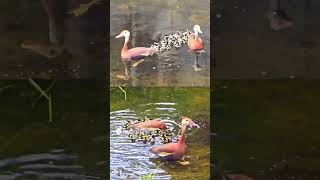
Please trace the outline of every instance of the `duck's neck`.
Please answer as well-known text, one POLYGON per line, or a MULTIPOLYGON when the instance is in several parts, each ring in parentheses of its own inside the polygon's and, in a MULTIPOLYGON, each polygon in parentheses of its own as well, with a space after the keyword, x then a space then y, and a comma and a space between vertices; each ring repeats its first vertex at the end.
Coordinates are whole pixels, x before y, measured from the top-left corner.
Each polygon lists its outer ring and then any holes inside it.
POLYGON ((185 143, 185 135, 187 127, 188 126, 183 125, 181 129, 181 133, 180 138, 178 142, 179 143, 185 143))
POLYGON ((195 39, 197 40, 199 35, 197 31, 194 31, 195 39))
POLYGON ((122 51, 127 51, 128 49, 128 43, 130 36, 125 36, 125 41, 123 46, 122 51))

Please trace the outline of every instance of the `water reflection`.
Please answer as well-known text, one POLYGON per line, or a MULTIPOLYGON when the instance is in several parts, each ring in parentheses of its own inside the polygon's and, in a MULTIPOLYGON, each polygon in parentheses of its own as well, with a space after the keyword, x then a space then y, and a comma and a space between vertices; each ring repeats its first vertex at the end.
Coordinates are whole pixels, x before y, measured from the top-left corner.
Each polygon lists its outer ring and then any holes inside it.
POLYGON ((86 175, 83 171, 84 167, 76 164, 78 157, 74 155, 65 154, 64 149, 54 149, 47 153, 37 154, 31 154, 18 157, 10 159, 4 159, 0 160, 0 179, 4 180, 25 179, 54 179, 77 180, 102 180, 102 178, 93 176, 86 175), (13 167, 16 171, 12 172, 11 168, 12 170, 13 167))
MULTIPOLYGON (((25 80, 14 80, 12 81, 0 81, 0 108, 1 124, 0 129, 1 133, 0 138, 0 179, 57 179, 76 180, 81 179, 86 180, 101 179, 105 179, 106 175, 105 171, 107 163, 105 157, 105 144, 107 141, 105 134, 105 93, 102 87, 98 82, 81 80, 73 81, 56 81, 55 85, 46 93, 50 93, 53 101, 52 110, 53 121, 49 123, 48 116, 48 105, 46 101, 43 97, 38 99, 39 92, 25 80)), ((35 81, 44 89, 50 85, 51 81, 42 80, 44 81, 35 81)))
MULTIPOLYGON (((318 93, 320 88, 316 81, 280 80, 244 81, 236 80, 234 81, 217 81, 215 84, 214 104, 215 128, 216 133, 212 137, 215 149, 214 160, 215 164, 214 169, 215 175, 219 176, 231 174, 244 174, 260 180, 295 179, 319 179, 320 175, 319 170, 320 159, 319 152, 320 142, 318 137, 320 124, 318 120, 319 114, 319 98, 318 93)), ((217 176, 216 179, 222 179, 217 176)))
POLYGON ((46 0, 38 1, 27 3, 20 1, 5 1, 1 2, 2 11, 0 15, 1 20, 0 31, 2 43, 0 53, 1 60, 0 78, 5 79, 11 79, 24 78, 28 76, 48 79, 53 77, 64 78, 75 78, 104 77, 106 57, 105 52, 105 34, 106 30, 104 24, 106 21, 104 0, 99 3, 90 4, 98 0, 70 0, 64 1, 46 0), (81 14, 72 13, 72 11, 82 7, 89 3, 91 6, 81 14), (6 17, 15 17, 15 19, 11 18, 6 17))
POLYGON ((111 1, 110 5, 111 15, 110 33, 111 33, 110 69, 111 75, 111 85, 117 85, 130 84, 136 86, 140 85, 163 86, 173 85, 182 86, 209 86, 210 66, 210 44, 209 39, 210 35, 209 28, 209 1, 205 0, 201 0, 196 2, 187 0, 165 1, 149 1, 141 0, 127 1, 123 0, 121 1, 111 1), (135 67, 133 74, 127 75, 131 78, 121 79, 119 76, 125 75, 124 67, 120 57, 120 53, 123 42, 114 38, 121 30, 126 29, 130 30, 131 34, 131 38, 129 44, 130 47, 150 47, 156 41, 158 42, 164 35, 181 30, 192 29, 195 24, 200 24, 203 30, 202 36, 205 41, 205 52, 199 60, 199 64, 203 67, 203 71, 194 71, 194 54, 188 52, 187 46, 179 49, 174 49, 158 55, 144 58, 144 62, 135 67), (127 82, 126 79, 132 79, 127 82))

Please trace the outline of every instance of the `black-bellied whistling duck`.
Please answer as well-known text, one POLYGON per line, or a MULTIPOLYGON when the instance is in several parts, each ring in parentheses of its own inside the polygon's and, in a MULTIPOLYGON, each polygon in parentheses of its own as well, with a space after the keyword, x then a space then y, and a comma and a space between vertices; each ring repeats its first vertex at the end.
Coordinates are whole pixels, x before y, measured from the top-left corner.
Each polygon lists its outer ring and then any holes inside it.
POLYGON ((133 59, 142 58, 140 57, 148 56, 152 55, 156 50, 155 48, 147 47, 137 47, 129 49, 128 48, 128 43, 130 36, 130 32, 127 30, 123 30, 120 34, 115 37, 118 38, 124 37, 125 39, 125 40, 121 53, 121 57, 126 60, 129 61, 133 59))
POLYGON ((202 69, 200 65, 198 63, 198 55, 203 52, 204 52, 204 42, 200 36, 198 35, 203 33, 202 32, 200 26, 197 24, 193 27, 194 33, 191 33, 188 38, 188 42, 187 43, 190 51, 192 51, 196 53, 194 66, 194 70, 196 71, 200 71, 202 69))
POLYGON ((141 122, 131 125, 131 128, 134 129, 159 129, 163 130, 167 129, 167 127, 165 123, 166 122, 164 122, 159 118, 155 118, 157 119, 150 120, 144 121, 146 122, 141 122))
POLYGON ((195 127, 199 128, 199 125, 198 125, 191 120, 190 118, 182 116, 181 127, 181 134, 180 138, 177 143, 170 143, 161 145, 157 147, 155 147, 149 150, 153 153, 156 154, 162 158, 162 159, 170 161, 175 161, 182 160, 184 157, 187 151, 187 145, 185 141, 185 134, 188 127, 195 127))
POLYGON ((204 48, 204 42, 200 36, 198 35, 203 33, 202 32, 200 26, 197 24, 193 27, 194 33, 191 33, 188 38, 188 46, 191 51, 200 52, 202 52, 204 48))

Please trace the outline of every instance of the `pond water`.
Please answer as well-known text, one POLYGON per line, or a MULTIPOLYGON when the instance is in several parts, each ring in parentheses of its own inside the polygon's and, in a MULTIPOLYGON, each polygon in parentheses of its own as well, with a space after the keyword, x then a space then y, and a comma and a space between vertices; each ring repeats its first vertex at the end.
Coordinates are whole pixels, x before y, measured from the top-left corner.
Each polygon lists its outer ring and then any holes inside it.
POLYGON ((110 73, 111 85, 118 85, 129 84, 135 86, 143 85, 148 86, 209 86, 210 82, 210 24, 209 11, 210 7, 209 0, 189 1, 191 0, 158 0, 154 1, 142 0, 112 0, 110 4, 110 73), (145 58, 144 62, 135 67, 127 66, 128 72, 129 80, 125 80, 118 77, 125 75, 125 68, 120 55, 124 40, 115 38, 122 30, 127 29, 132 33, 129 42, 129 48, 140 46, 150 47, 154 42, 158 42, 165 35, 179 31, 183 32, 187 29, 192 30, 195 24, 199 24, 203 33, 201 36, 204 40, 206 53, 202 53, 198 60, 199 64, 203 69, 200 71, 195 71, 193 67, 195 59, 195 54, 188 51, 187 45, 178 49, 173 48, 160 54, 145 58))
POLYGON ((53 13, 50 17, 56 24, 49 33, 49 19, 41 0, 29 2, 21 0, 5 0, 0 2, 0 56, 1 60, 0 65, 0 79, 19 79, 29 77, 45 79, 58 78, 72 79, 93 77, 98 78, 105 78, 106 56, 106 48, 105 37, 106 30, 105 21, 106 23, 105 8, 106 4, 101 1, 100 4, 94 4, 83 14, 79 16, 73 16, 70 12, 75 9, 79 8, 80 3, 90 2, 87 0, 79 0, 55 1, 49 0, 49 9, 53 9, 53 13), (49 35, 59 39, 59 44, 53 44, 53 41, 49 43, 49 35))
MULTIPOLYGON (((196 177, 202 179, 209 179, 210 171, 209 120, 209 95, 210 93, 208 88, 200 89, 191 89, 157 88, 153 89, 131 88, 127 88, 128 98, 127 102, 123 99, 123 95, 119 89, 113 88, 111 92, 110 132, 110 175, 111 179, 138 179, 154 173, 153 179, 175 179, 196 177), (176 136, 180 128, 176 126, 177 118, 182 115, 188 116, 200 125, 201 129, 189 129, 187 133, 187 140, 188 148, 187 159, 191 164, 184 166, 174 162, 170 163, 161 161, 153 154, 148 150, 152 147, 163 144, 156 140, 155 146, 149 143, 145 144, 141 142, 131 142, 127 135, 128 131, 124 130, 119 134, 119 130, 128 120, 132 122, 145 117, 154 118, 160 117, 165 120, 169 128, 173 130, 174 136, 176 136), (195 100, 193 104, 185 104, 185 102, 192 102, 190 94, 198 92, 198 95, 195 95, 195 100)), ((173 141, 177 141, 175 137, 173 141)))
MULTIPOLYGON (((39 92, 25 80, 16 80, 14 81, 0 81, 0 97, 1 101, 0 106, 1 117, 0 136, 0 179, 6 180, 25 179, 41 179, 56 180, 60 179, 71 180, 103 180, 107 177, 105 171, 107 164, 105 157, 105 149, 107 140, 105 136, 105 107, 106 101, 101 83, 90 81, 57 81, 50 91, 53 103, 52 109, 53 115, 53 122, 50 123, 48 119, 48 106, 46 100, 42 98, 38 100, 39 92)), ((51 81, 35 81, 44 89, 48 87, 51 81)))
POLYGON ((320 87, 318 81, 280 80, 233 80, 229 81, 216 81, 213 96, 214 101, 213 108, 215 127, 213 138, 215 170, 214 170, 217 180, 220 176, 230 174, 245 174, 259 180, 298 179, 296 180, 315 179, 320 179, 320 155, 319 151, 320 145, 319 132, 320 124, 318 120, 319 114, 319 93, 320 87))
POLYGON ((281 8, 285 10, 286 14, 293 19, 294 25, 290 28, 278 31, 271 30, 269 17, 271 9, 270 2, 274 0, 264 0, 260 1, 250 0, 235 1, 231 0, 225 1, 215 1, 212 9, 214 13, 213 20, 213 37, 215 64, 214 77, 219 79, 260 78, 302 78, 320 78, 319 68, 320 66, 319 60, 320 40, 319 32, 320 24, 318 18, 320 14, 320 1, 316 0, 281 0, 281 8))

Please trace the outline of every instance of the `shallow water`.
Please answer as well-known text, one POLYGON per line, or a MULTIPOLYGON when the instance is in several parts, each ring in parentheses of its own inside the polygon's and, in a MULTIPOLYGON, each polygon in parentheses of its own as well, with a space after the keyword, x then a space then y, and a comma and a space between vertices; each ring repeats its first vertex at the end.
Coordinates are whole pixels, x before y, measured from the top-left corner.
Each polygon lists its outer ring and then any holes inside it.
POLYGON ((123 0, 114 0, 110 2, 110 45, 110 70, 111 86, 129 84, 135 86, 143 85, 152 86, 209 86, 210 82, 210 35, 209 0, 194 1, 184 0, 174 0, 156 1, 136 0, 131 1, 123 0), (131 32, 129 47, 145 46, 150 46, 165 34, 188 29, 193 31, 194 24, 200 24, 203 34, 201 35, 205 42, 205 52, 199 58, 199 63, 203 70, 195 72, 193 68, 195 56, 193 52, 188 52, 187 46, 177 49, 172 49, 161 54, 145 58, 145 61, 136 67, 128 67, 130 79, 126 81, 116 77, 125 75, 125 67, 121 59, 120 54, 124 39, 117 39, 114 37, 126 28, 131 32))
MULTIPOLYGON (((135 95, 142 103, 134 104, 140 101, 125 102, 119 93, 119 89, 114 88, 111 92, 111 103, 110 124, 110 174, 111 179, 137 179, 154 172, 154 179, 165 179, 186 178, 195 177, 205 179, 209 179, 210 163, 209 130, 209 112, 204 111, 209 101, 204 101, 200 108, 197 103, 199 111, 194 111, 191 107, 188 114, 195 122, 200 124, 201 129, 189 129, 187 136, 188 149, 187 158, 191 165, 183 166, 174 162, 170 163, 161 161, 153 154, 148 150, 152 147, 163 144, 157 140, 155 145, 151 145, 150 143, 144 144, 141 142, 132 143, 127 136, 128 131, 124 130, 119 134, 119 130, 128 120, 133 122, 144 117, 154 118, 161 117, 176 136, 178 132, 179 128, 175 119, 184 113, 181 109, 183 102, 179 101, 179 94, 176 98, 171 97, 171 93, 176 92, 172 89, 162 89, 160 93, 164 96, 155 96, 158 101, 151 101, 153 96, 149 94, 158 93, 157 88, 145 90, 148 95, 143 97, 138 93, 135 95), (172 101, 161 101, 165 99, 169 99, 172 101)), ((197 89, 207 96, 199 95, 199 98, 205 98, 210 94, 208 89, 203 90, 197 89)), ((133 98, 131 93, 137 92, 140 90, 131 88, 126 91, 130 92, 129 97, 133 98)), ((186 92, 191 93, 197 90, 185 90, 182 96, 186 95, 186 92)), ((174 141, 178 140, 174 137, 174 141)))
POLYGON ((320 14, 319 12, 320 4, 318 0, 287 0, 281 1, 281 6, 286 12, 289 17, 293 19, 294 26, 285 30, 275 31, 270 28, 270 23, 268 16, 271 10, 270 4, 271 0, 256 1, 252 0, 246 0, 238 1, 229 0, 225 1, 216 1, 213 6, 214 17, 213 22, 213 39, 215 54, 214 53, 216 65, 214 71, 214 77, 220 79, 231 79, 248 78, 252 79, 275 78, 320 78, 319 68, 320 66, 319 60, 320 39, 319 32, 320 24, 318 18, 320 14))
MULTIPOLYGON (((82 180, 105 179, 106 175, 105 171, 107 163, 105 157, 105 144, 107 140, 105 137, 105 119, 105 101, 100 100, 105 97, 103 90, 103 86, 96 82, 83 80, 75 82, 71 81, 62 82, 58 80, 50 92, 53 102, 53 122, 49 123, 48 118, 48 106, 45 100, 42 98, 35 102, 39 94, 26 80, 17 80, 13 81, 0 81, 0 115, 2 123, 0 127, 0 179, 9 180, 21 179, 25 180, 30 179, 43 179, 58 180, 62 179, 71 180, 82 180), (87 109, 91 109, 89 113, 87 109)), ((37 81, 42 88, 47 87, 51 81, 37 81)))
POLYGON ((319 93, 320 87, 318 81, 278 80, 235 80, 231 81, 216 81, 214 95, 215 103, 213 104, 215 121, 215 131, 212 142, 214 147, 214 160, 215 164, 214 169, 215 175, 220 176, 230 174, 245 174, 259 180, 298 179, 296 180, 315 179, 320 179, 320 156, 319 151, 320 143, 318 130, 320 126, 318 119, 319 115, 319 93))
POLYGON ((49 1, 55 4, 54 2, 60 3, 56 9, 60 12, 60 16, 55 19, 64 22, 64 27, 60 27, 59 34, 63 34, 63 45, 64 51, 59 57, 49 58, 41 54, 47 52, 47 48, 49 44, 49 28, 48 17, 40 0, 29 2, 18 0, 9 1, 5 0, 0 3, 1 10, 0 15, 0 79, 19 79, 29 77, 48 79, 56 77, 64 79, 69 79, 88 78, 93 77, 101 79, 105 77, 106 56, 105 47, 106 49, 105 36, 106 29, 104 24, 106 23, 105 8, 106 4, 102 3, 91 6, 88 11, 79 17, 71 16, 70 11, 79 7, 79 1, 68 0, 66 1, 49 1), (38 44, 38 51, 21 48, 23 42, 29 42, 33 44, 38 44))

